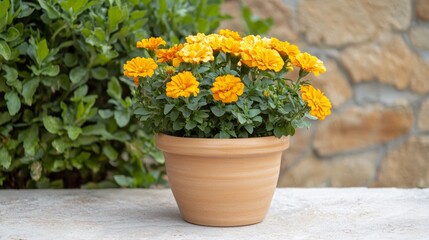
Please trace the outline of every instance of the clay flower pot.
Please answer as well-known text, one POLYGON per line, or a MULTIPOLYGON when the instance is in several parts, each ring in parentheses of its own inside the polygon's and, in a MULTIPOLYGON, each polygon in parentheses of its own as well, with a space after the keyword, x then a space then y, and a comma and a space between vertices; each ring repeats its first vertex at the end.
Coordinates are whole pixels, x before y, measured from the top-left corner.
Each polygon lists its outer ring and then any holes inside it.
POLYGON ((289 137, 278 138, 274 137, 247 138, 241 139, 212 139, 176 137, 160 134, 156 136, 157 147, 164 152, 167 173, 170 185, 183 219, 188 222, 200 225, 213 226, 237 226, 254 224, 262 221, 269 209, 278 178, 282 152, 289 147, 289 137))

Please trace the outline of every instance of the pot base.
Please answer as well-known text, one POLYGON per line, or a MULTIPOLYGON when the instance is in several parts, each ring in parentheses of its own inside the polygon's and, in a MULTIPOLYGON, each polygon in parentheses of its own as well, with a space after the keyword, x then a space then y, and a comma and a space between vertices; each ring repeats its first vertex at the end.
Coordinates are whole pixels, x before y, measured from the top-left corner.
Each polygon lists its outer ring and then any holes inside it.
POLYGON ((268 137, 244 139, 206 139, 173 137, 165 135, 158 135, 156 139, 158 148, 164 152, 167 174, 172 191, 184 220, 197 225, 226 227, 231 226, 241 226, 259 223, 263 220, 269 208, 276 186, 280 169, 282 151, 289 146, 289 138, 278 139, 274 137, 268 137))

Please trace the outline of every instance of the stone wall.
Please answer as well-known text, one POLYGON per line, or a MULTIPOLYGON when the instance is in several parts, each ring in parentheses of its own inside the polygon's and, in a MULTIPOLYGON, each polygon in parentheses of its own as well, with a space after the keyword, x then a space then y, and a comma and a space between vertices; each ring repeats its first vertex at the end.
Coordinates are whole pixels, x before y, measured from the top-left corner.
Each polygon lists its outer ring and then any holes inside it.
POLYGON ((223 12, 236 17, 222 25, 241 32, 243 28, 240 10, 240 2, 250 6, 254 14, 260 17, 272 17, 274 24, 269 35, 297 44, 301 49, 319 57, 325 62, 327 73, 317 77, 311 76, 313 83, 324 90, 333 103, 333 114, 324 121, 314 123, 310 130, 301 130, 293 137, 290 149, 285 152, 279 182, 280 187, 292 186, 307 187, 332 186, 339 187, 364 186, 377 187, 429 187, 429 0, 300 0, 225 0, 223 12))

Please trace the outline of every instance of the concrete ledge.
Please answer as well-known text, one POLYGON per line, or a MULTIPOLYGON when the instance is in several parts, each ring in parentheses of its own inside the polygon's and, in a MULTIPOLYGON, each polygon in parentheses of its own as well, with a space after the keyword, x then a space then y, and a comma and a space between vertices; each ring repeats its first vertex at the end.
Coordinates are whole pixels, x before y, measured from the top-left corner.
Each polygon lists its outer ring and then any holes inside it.
POLYGON ((217 228, 192 225, 182 221, 170 190, 126 189, 97 190, 0 190, 0 240, 37 239, 189 239, 264 239, 378 239, 429 239, 429 189, 377 189, 355 188, 342 189, 326 188, 324 189, 277 189, 270 211, 264 222, 250 226, 231 228, 217 228))

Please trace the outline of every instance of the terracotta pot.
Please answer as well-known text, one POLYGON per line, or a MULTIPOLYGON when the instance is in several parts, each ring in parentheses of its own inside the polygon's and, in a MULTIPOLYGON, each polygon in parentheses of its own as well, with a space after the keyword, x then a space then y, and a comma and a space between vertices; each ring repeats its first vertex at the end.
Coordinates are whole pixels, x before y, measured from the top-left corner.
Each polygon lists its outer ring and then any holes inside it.
POLYGON ((183 219, 188 222, 200 225, 213 226, 237 226, 255 224, 263 220, 269 208, 275 190, 280 168, 282 152, 289 147, 289 137, 284 137, 280 139, 273 137, 269 137, 238 139, 212 139, 176 137, 160 134, 156 136, 157 147, 164 152, 167 173, 169 182, 183 219))

